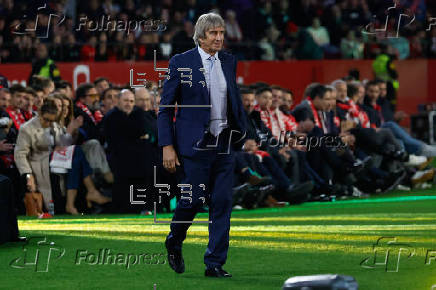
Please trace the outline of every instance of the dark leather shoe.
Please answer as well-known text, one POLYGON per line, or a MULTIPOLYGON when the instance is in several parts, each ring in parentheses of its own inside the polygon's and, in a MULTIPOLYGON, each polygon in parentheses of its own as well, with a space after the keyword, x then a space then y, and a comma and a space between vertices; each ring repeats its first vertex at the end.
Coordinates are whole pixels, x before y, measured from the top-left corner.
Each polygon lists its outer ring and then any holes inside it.
POLYGON ((185 270, 184 260, 181 251, 177 250, 172 247, 171 246, 169 241, 167 237, 165 244, 167 250, 168 256, 167 256, 170 267, 177 273, 183 273, 185 270))
POLYGON ((27 241, 27 237, 21 237, 17 236, 17 237, 11 240, 11 242, 25 242, 27 241))
POLYGON ((207 268, 205 271, 205 276, 209 277, 224 278, 229 278, 233 276, 221 268, 219 267, 215 267, 213 268, 207 268))

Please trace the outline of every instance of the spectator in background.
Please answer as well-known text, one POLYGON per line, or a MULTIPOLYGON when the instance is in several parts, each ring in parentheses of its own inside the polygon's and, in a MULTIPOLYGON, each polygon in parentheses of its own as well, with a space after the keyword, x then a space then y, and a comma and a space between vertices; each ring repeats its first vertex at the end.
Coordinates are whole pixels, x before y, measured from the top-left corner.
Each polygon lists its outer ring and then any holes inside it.
POLYGON ((285 115, 289 116, 291 115, 291 111, 293 104, 293 94, 291 90, 287 89, 282 89, 281 103, 280 104, 279 108, 285 115))
POLYGON ((80 53, 80 60, 82 61, 86 61, 91 62, 95 61, 96 50, 97 40, 96 36, 91 36, 86 44, 81 48, 80 53))
POLYGON ((330 40, 329 33, 325 27, 321 25, 320 19, 316 17, 316 18, 313 19, 312 26, 308 27, 307 30, 314 40, 316 44, 320 46, 321 47, 323 47, 330 44, 330 40))
POLYGON ((108 61, 109 57, 109 54, 107 40, 107 34, 105 33, 101 33, 99 37, 99 39, 96 50, 95 61, 108 61))
POLYGON ((299 59, 322 59, 323 57, 323 50, 317 45, 312 36, 306 29, 301 29, 298 34, 297 44, 296 48, 296 52, 295 54, 298 60, 299 59))
POLYGON ((403 60, 409 58, 410 54, 410 47, 409 40, 403 36, 398 36, 400 37, 392 37, 387 39, 388 44, 394 49, 399 60, 403 60))
POLYGON ((261 119, 271 131, 273 136, 279 140, 281 139, 284 132, 297 132, 297 124, 293 116, 287 116, 281 112, 278 108, 280 106, 281 90, 279 87, 274 87, 275 94, 273 94, 273 90, 267 86, 266 88, 262 88, 256 91, 256 97, 258 101, 258 106, 256 106, 256 110, 260 111, 261 119))
POLYGON ((103 120, 103 115, 100 111, 96 109, 99 101, 99 95, 94 85, 90 83, 84 83, 79 86, 76 91, 76 97, 77 101, 74 110, 74 117, 83 116, 83 124, 79 130, 79 136, 77 142, 82 148, 88 161, 96 176, 101 177, 109 184, 113 183, 113 175, 109 167, 104 150, 100 143, 102 137, 100 134, 99 123, 103 120))
POLYGON ((96 106, 99 101, 99 95, 94 85, 90 83, 84 83, 79 86, 76 91, 76 100, 77 100, 74 112, 75 117, 81 115, 84 119, 83 125, 80 129, 81 137, 79 143, 89 140, 99 138, 97 126, 102 119, 103 115, 96 108, 96 106))
POLYGON ((32 87, 37 88, 41 88, 44 94, 44 98, 48 96, 50 94, 55 90, 55 86, 53 81, 50 79, 42 76, 36 75, 31 78, 32 82, 32 87))
POLYGON ((153 107, 150 93, 149 92, 145 87, 140 87, 142 88, 136 88, 135 91, 135 105, 144 111, 153 111, 153 107))
POLYGON ((173 54, 173 55, 184 52, 196 46, 195 45, 195 44, 192 37, 194 33, 193 24, 189 21, 185 21, 183 25, 183 30, 181 30, 175 34, 172 40, 173 54))
POLYGON ((118 88, 110 87, 106 89, 102 93, 100 109, 102 114, 105 115, 117 105, 117 94, 118 96, 120 90, 118 88))
POLYGON ((169 32, 165 32, 162 34, 162 38, 159 44, 159 48, 160 54, 163 59, 169 59, 172 53, 172 49, 173 49, 171 42, 171 40, 172 34, 169 32))
POLYGON ((66 44, 63 49, 64 53, 65 61, 72 62, 79 61, 80 59, 80 48, 76 41, 75 35, 71 32, 67 34, 66 39, 66 44))
POLYGON ((233 42, 240 42, 243 38, 241 29, 240 28, 236 18, 236 13, 232 10, 227 10, 226 15, 226 28, 225 26, 226 32, 226 37, 228 41, 233 42))
POLYGON ((37 113, 34 110, 33 102, 36 97, 36 93, 31 87, 27 87, 26 89, 26 93, 23 97, 23 101, 22 103, 21 110, 26 120, 27 121, 34 117, 37 113))
POLYGON ((42 106, 43 102, 45 96, 44 91, 41 87, 37 86, 32 86, 32 87, 35 92, 33 103, 34 107, 34 111, 38 111, 38 109, 42 106))
POLYGON ((67 145, 68 136, 62 133, 60 127, 55 123, 58 113, 58 108, 55 103, 54 98, 50 98, 46 100, 41 108, 39 116, 32 119, 24 124, 18 135, 17 142, 14 154, 17 167, 24 180, 27 180, 27 192, 35 192, 37 191, 42 193, 45 206, 47 209, 51 200, 53 200, 51 183, 50 179, 49 158, 51 151, 58 145, 63 146, 67 145))
POLYGON ((6 109, 7 114, 8 112, 9 118, 13 121, 13 125, 10 132, 13 136, 12 143, 15 143, 16 137, 21 126, 23 124, 26 122, 24 115, 22 112, 21 108, 23 104, 23 99, 27 93, 25 88, 19 84, 14 84, 10 89, 11 94, 11 98, 9 106, 6 109))
POLYGON ((344 23, 352 27, 357 27, 367 25, 370 21, 371 13, 368 8, 366 1, 352 0, 348 0, 344 2, 346 6, 342 14, 344 23))
MULTIPOLYGON (((124 213, 129 212, 139 213, 144 206, 135 206, 130 203, 129 189, 132 184, 136 193, 137 189, 148 188, 152 185, 153 169, 150 153, 152 149, 149 140, 150 136, 147 132, 145 126, 144 112, 138 108, 134 108, 135 102, 134 94, 129 89, 123 89, 118 96, 118 105, 105 117, 104 130, 106 139, 112 156, 111 160, 115 181, 113 191, 113 202, 116 212, 124 213)), ((146 205, 150 211, 152 202, 147 202, 146 205)))
POLYGON ((59 70, 52 59, 49 58, 46 44, 42 43, 39 43, 36 48, 36 57, 32 64, 32 69, 31 73, 29 77, 29 83, 32 84, 32 77, 35 75, 41 76, 49 79, 53 81, 58 81, 61 79, 59 70))
POLYGON ((74 98, 72 88, 72 84, 64 80, 61 80, 55 84, 56 88, 57 91, 61 93, 67 97, 71 100, 75 99, 74 98))
POLYGON ((346 38, 342 38, 341 43, 341 48, 342 58, 349 59, 361 59, 363 58, 364 44, 357 39, 356 38, 355 32, 354 30, 350 30, 347 35, 346 38))
POLYGON ((0 111, 2 111, 6 112, 6 109, 9 105, 10 99, 11 99, 11 95, 9 89, 5 88, 1 88, 0 91, 0 111))
POLYGON ((307 32, 311 35, 316 44, 323 49, 327 56, 328 55, 333 55, 337 53, 338 49, 330 44, 330 38, 328 30, 323 26, 321 26, 320 18, 316 17, 313 20, 312 26, 311 26, 307 28, 307 32))
POLYGON ((100 77, 96 79, 95 78, 94 85, 96 89, 98 94, 101 96, 104 91, 110 87, 110 84, 107 78, 103 77, 100 77))

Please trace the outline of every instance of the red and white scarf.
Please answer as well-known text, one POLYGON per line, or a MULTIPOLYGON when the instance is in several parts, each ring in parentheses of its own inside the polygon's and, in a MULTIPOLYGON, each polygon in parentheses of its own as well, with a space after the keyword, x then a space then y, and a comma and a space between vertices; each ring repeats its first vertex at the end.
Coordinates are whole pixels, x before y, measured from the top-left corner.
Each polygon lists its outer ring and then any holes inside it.
POLYGON ((6 108, 6 110, 13 122, 18 131, 20 129, 21 125, 25 123, 26 121, 26 120, 23 114, 20 109, 15 109, 11 106, 10 106, 6 108))
POLYGON ((324 130, 322 131, 326 130, 324 128, 324 124, 319 115, 318 112, 313 104, 312 100, 309 96, 307 99, 307 101, 312 111, 312 113, 314 117, 315 125, 320 128, 324 130))
POLYGON ((277 108, 274 110, 261 110, 258 104, 254 109, 260 112, 261 119, 265 124, 271 131, 273 136, 280 139, 282 132, 282 135, 288 132, 296 132, 298 125, 293 116, 287 116, 277 108))
POLYGON ((91 118, 94 123, 94 124, 98 124, 102 119, 103 118, 103 114, 98 110, 97 109, 93 115, 92 113, 86 105, 79 101, 76 104, 77 108, 78 107, 83 111, 91 118))
POLYGON ((369 118, 365 111, 360 108, 354 101, 350 99, 347 103, 339 103, 338 101, 337 105, 342 109, 346 111, 347 111, 347 119, 354 121, 357 123, 359 123, 361 127, 365 128, 369 128, 371 127, 370 123, 369 118))

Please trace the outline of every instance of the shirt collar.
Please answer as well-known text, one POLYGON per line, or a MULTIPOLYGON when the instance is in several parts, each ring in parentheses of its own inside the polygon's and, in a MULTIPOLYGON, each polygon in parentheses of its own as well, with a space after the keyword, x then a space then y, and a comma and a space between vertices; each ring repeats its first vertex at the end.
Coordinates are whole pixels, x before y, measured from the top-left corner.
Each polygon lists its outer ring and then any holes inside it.
MULTIPOLYGON (((198 45, 198 50, 202 60, 203 61, 209 60, 208 59, 211 55, 207 53, 199 46, 198 45)), ((216 52, 214 56, 218 61, 218 52, 216 52)))

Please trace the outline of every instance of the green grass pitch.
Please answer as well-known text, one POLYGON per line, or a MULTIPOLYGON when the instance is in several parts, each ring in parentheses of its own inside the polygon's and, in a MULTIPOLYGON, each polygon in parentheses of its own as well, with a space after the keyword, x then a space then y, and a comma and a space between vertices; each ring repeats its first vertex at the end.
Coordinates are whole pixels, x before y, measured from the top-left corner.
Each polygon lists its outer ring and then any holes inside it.
MULTIPOLYGON (((152 216, 116 215, 82 216, 78 217, 64 216, 41 220, 24 217, 18 218, 21 236, 46 238, 46 243, 25 245, 9 243, 0 246, 0 289, 194 289, 280 289, 286 279, 292 276, 331 273, 347 274, 355 277, 361 289, 422 289, 431 290, 436 281, 436 189, 403 193, 392 193, 363 200, 351 200, 326 203, 309 203, 277 209, 260 209, 233 213, 229 253, 227 263, 223 268, 234 275, 229 279, 204 278, 203 256, 208 238, 207 225, 199 224, 191 226, 183 248, 186 270, 183 274, 175 274, 166 263, 166 253, 163 242, 169 229, 168 224, 154 224, 152 216), (373 247, 381 237, 379 246, 373 247), (111 258, 108 251, 116 257, 111 258)), ((158 220, 169 220, 171 215, 158 215, 158 220)), ((201 214, 196 219, 206 221, 207 215, 201 214)))

